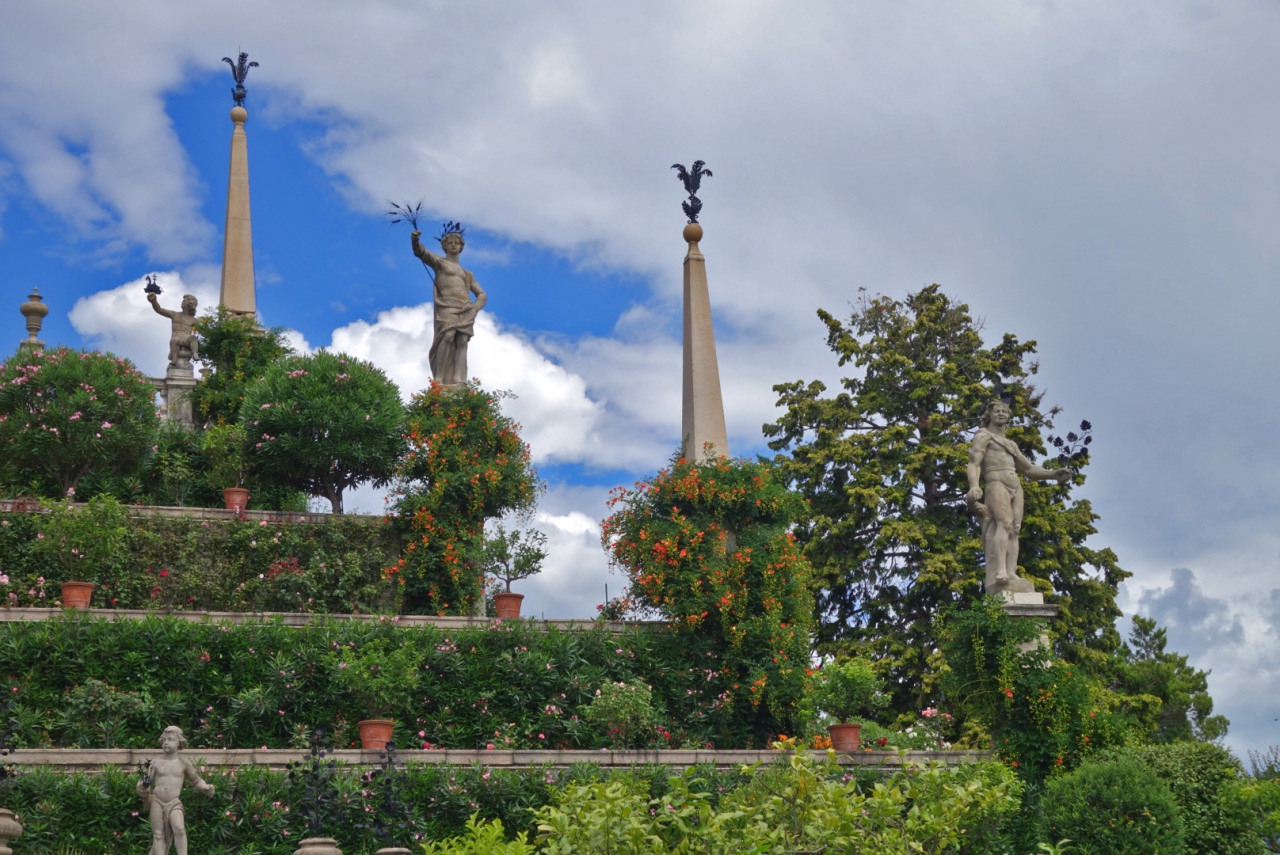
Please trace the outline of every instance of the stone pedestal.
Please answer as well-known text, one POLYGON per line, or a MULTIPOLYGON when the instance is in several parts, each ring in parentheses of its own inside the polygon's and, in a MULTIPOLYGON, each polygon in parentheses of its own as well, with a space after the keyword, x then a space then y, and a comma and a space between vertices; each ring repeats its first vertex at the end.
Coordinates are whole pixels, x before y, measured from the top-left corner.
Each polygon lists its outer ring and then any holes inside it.
MULTIPOLYGON (((1043 595, 1038 592, 1023 592, 1003 591, 996 594, 1001 598, 1003 611, 1011 617, 1027 619, 1042 619, 1049 620, 1055 618, 1060 610, 1058 605, 1045 603, 1043 595)), ((1038 639, 1023 644, 1019 647, 1026 653, 1041 647, 1048 648, 1050 644, 1047 632, 1042 631, 1038 639)))
POLYGON ((164 378, 150 378, 160 394, 162 400, 161 415, 164 419, 178 422, 189 427, 195 427, 194 412, 190 394, 197 382, 190 364, 170 365, 164 378))

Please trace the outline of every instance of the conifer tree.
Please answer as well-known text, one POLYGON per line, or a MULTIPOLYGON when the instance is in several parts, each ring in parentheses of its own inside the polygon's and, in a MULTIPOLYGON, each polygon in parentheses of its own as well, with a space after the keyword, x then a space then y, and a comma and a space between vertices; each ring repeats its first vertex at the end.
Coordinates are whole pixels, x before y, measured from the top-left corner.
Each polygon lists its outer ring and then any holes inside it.
MULTIPOLYGON (((983 572, 980 530, 965 504, 967 452, 983 405, 1000 393, 1013 405, 1014 421, 1007 433, 1030 459, 1043 458, 1057 409, 1042 410, 1042 393, 1033 386, 1035 343, 1006 333, 994 346, 986 346, 966 305, 955 303, 935 284, 900 301, 861 294, 847 323, 819 310, 840 365, 855 369, 833 396, 820 381, 776 385, 783 417, 764 427, 781 474, 808 500, 810 516, 795 531, 817 578, 818 650, 872 656, 885 670, 896 711, 912 715, 936 698, 940 660, 934 619, 945 605, 979 597, 983 572)), ((1026 513, 1021 532, 1020 571, 1062 607, 1053 627, 1061 656, 1092 671, 1104 671, 1121 641, 1115 629, 1117 586, 1126 576, 1112 551, 1085 546, 1097 519, 1088 501, 1071 498, 1089 458, 1080 437, 1061 442, 1078 475, 1063 484, 1026 482, 1026 513)))

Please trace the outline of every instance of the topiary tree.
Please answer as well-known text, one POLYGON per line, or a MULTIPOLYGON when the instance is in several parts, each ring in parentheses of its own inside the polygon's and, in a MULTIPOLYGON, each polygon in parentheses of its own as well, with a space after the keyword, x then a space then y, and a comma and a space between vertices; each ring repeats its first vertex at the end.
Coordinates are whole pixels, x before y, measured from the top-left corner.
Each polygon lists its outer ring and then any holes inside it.
POLYGON ((715 640, 721 659, 719 666, 732 687, 723 701, 740 723, 742 743, 764 746, 779 733, 797 733, 811 647, 812 607, 810 570, 788 527, 805 512, 801 498, 777 481, 772 467, 766 463, 722 458, 697 463, 679 456, 652 478, 629 489, 617 489, 609 503, 616 510, 602 525, 602 544, 613 562, 627 577, 638 605, 665 614, 674 629, 715 640))
POLYGON ((375 365, 344 354, 320 351, 312 355, 285 357, 272 364, 263 376, 246 390, 239 414, 248 434, 248 463, 264 480, 329 499, 334 514, 343 514, 343 491, 366 481, 378 486, 388 483, 404 442, 402 436, 404 412, 397 387, 375 365))
POLYGON ((519 436, 517 424, 500 411, 501 393, 487 393, 474 384, 451 390, 435 384, 415 396, 406 411, 408 449, 396 470, 394 519, 406 542, 402 557, 390 572, 399 577, 404 587, 405 610, 410 613, 471 614, 483 596, 482 541, 485 521, 511 513, 532 510, 542 485, 531 463, 529 448, 519 436))
POLYGON ((1086 764, 1073 772, 1050 780, 1043 796, 1043 839, 1071 841, 1071 852, 1080 855, 1181 855, 1184 851, 1183 823, 1173 796, 1152 770, 1132 759, 1126 758, 1086 764))
POLYGON ((196 322, 195 331, 199 337, 201 360, 213 366, 214 370, 199 381, 190 395, 198 421, 208 425, 231 422, 238 419, 245 392, 256 381, 263 376, 271 365, 294 352, 284 338, 283 328, 262 328, 254 318, 236 315, 220 305, 215 312, 204 315, 196 322))
POLYGON ((155 387, 127 360, 95 351, 89 352, 62 347, 51 350, 35 351, 23 348, 0 366, 0 445, 12 478, 30 483, 46 482, 62 496, 71 496, 80 480, 90 472, 132 473, 138 469, 154 441, 158 420, 155 407, 155 387))

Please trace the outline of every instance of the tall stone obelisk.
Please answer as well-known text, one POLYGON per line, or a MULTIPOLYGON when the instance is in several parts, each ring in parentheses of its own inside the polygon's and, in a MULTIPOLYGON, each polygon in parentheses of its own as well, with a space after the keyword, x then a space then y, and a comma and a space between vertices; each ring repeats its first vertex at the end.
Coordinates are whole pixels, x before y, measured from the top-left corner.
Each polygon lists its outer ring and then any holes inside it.
POLYGON ((243 105, 246 95, 244 81, 249 68, 258 66, 257 62, 247 62, 247 54, 241 52, 237 63, 226 57, 222 60, 231 65, 233 77, 237 85, 232 91, 235 104, 229 115, 234 125, 232 138, 220 294, 219 302, 234 314, 252 316, 256 314, 256 295, 251 228, 247 139, 244 127, 248 114, 243 105))
POLYGON ((696 221, 702 205, 696 194, 702 177, 711 176, 711 171, 703 169, 703 161, 695 161, 691 173, 680 165, 674 165, 691 198, 681 204, 689 220, 682 233, 688 247, 683 266, 683 370, 682 439, 685 455, 692 460, 729 456, 729 452, 704 257, 698 245, 703 236, 703 227, 696 221))

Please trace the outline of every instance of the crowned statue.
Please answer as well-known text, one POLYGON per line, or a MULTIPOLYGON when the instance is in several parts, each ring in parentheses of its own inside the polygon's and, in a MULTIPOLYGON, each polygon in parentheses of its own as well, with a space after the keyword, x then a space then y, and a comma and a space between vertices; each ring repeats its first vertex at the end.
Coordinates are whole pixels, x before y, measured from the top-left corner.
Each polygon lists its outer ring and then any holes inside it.
POLYGON ((460 224, 448 221, 437 239, 444 253, 443 257, 428 250, 420 241, 421 231, 415 228, 411 235, 411 245, 414 253, 432 272, 434 281, 433 292, 434 337, 429 353, 429 362, 434 380, 446 388, 458 388, 468 381, 467 356, 468 343, 474 334, 474 322, 480 310, 485 306, 487 297, 472 273, 461 266, 458 259, 465 246, 464 230, 460 224))

